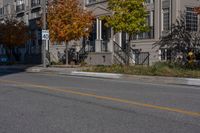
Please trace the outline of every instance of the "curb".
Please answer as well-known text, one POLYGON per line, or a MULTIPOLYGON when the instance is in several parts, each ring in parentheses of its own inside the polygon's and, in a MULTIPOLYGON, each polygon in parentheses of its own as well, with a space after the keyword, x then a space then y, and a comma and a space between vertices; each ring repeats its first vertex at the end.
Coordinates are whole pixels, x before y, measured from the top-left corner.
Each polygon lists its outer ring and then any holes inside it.
POLYGON ((188 78, 186 79, 187 81, 187 85, 198 86, 200 86, 200 79, 196 79, 188 78))
POLYGON ((100 73, 90 72, 86 72, 72 71, 70 75, 77 76, 81 76, 92 77, 101 78, 105 78, 120 79, 122 76, 122 74, 107 73, 100 73))
POLYGON ((30 68, 25 70, 27 71, 25 72, 33 72, 37 73, 42 72, 56 73, 61 75, 76 76, 87 77, 102 78, 117 79, 130 80, 128 81, 138 80, 142 82, 152 83, 165 84, 183 85, 194 86, 199 86, 200 88, 200 79, 190 78, 185 78, 169 77, 155 76, 151 76, 133 75, 119 74, 111 73, 107 73, 89 72, 75 71, 67 72, 63 72, 51 70, 46 70, 43 68, 30 68))
POLYGON ((38 73, 42 71, 42 69, 36 68, 29 69, 31 68, 27 69, 26 68, 25 72, 29 72, 38 73))
MULTIPOLYGON (((128 81, 135 80, 140 80, 142 82, 156 83, 161 84, 167 84, 182 85, 195 86, 199 86, 200 88, 200 79, 190 78, 185 78, 169 77, 153 76, 148 76, 132 75, 121 74, 109 73, 104 73, 88 72, 82 72, 74 71, 69 75, 71 75, 74 76, 82 76, 86 77, 103 78, 119 79, 130 80, 128 81)), ((67 76, 70 73, 66 74, 67 76)))
POLYGON ((167 84, 181 85, 196 86, 200 86, 200 79, 194 78, 187 78, 171 77, 155 76, 151 76, 135 75, 123 75, 123 79, 134 80, 140 80, 141 82, 145 81, 146 82, 152 83, 167 84))

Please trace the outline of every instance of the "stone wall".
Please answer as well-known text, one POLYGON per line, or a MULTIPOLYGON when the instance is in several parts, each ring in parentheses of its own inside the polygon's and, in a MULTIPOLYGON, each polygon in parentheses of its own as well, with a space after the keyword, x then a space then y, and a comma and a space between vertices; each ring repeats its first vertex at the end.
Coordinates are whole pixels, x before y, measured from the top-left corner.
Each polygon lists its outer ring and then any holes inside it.
POLYGON ((107 52, 103 53, 89 53, 86 59, 85 58, 85 62, 89 65, 112 65, 113 63, 113 54, 110 52, 107 52))

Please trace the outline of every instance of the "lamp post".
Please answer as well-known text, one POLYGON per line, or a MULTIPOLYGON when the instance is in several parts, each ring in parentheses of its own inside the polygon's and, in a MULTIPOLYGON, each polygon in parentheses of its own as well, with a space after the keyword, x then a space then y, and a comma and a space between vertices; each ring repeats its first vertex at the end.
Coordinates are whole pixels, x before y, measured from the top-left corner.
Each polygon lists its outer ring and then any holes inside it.
MULTIPOLYGON (((44 30, 46 30, 47 26, 46 28, 46 4, 47 0, 42 0, 42 25, 43 23, 42 28, 44 30)), ((46 60, 46 40, 42 40, 42 52, 43 56, 42 54, 43 67, 47 67, 46 60)))

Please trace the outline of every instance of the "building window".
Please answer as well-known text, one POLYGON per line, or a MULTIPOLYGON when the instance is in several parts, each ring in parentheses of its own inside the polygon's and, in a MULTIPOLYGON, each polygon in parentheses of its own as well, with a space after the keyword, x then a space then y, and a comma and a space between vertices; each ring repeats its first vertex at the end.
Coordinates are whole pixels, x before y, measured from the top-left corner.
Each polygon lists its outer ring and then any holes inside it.
POLYGON ((170 19, 169 8, 165 8, 164 10, 163 8, 163 13, 162 17, 163 15, 162 21, 163 19, 163 24, 162 22, 163 26, 163 31, 168 31, 170 28, 170 19))
POLYGON ((152 1, 150 0, 145 0, 145 3, 150 3, 152 1))
POLYGON ((149 11, 146 19, 147 23, 149 27, 150 28, 148 32, 139 33, 138 35, 134 36, 133 36, 132 40, 136 40, 149 39, 154 39, 154 11, 149 11))
POLYGON ((191 8, 187 7, 186 10, 186 29, 189 31, 197 31, 198 29, 198 15, 195 13, 193 8, 191 8))
POLYGON ((1 6, 0 11, 0 16, 3 16, 4 12, 3 14, 3 8, 1 6))
POLYGON ((86 0, 86 5, 90 4, 94 4, 99 2, 108 1, 106 0, 86 0))
POLYGON ((16 12, 19 12, 25 10, 25 1, 23 0, 17 0, 16 3, 16 12))
POLYGON ((97 0, 87 0, 88 5, 89 4, 97 2, 97 0))
POLYGON ((160 54, 161 60, 166 60, 166 50, 164 49, 160 49, 160 54))
POLYGON ((31 7, 37 6, 41 4, 41 0, 31 0, 31 7))
POLYGON ((150 3, 154 3, 154 0, 145 0, 145 3, 150 4, 150 3))

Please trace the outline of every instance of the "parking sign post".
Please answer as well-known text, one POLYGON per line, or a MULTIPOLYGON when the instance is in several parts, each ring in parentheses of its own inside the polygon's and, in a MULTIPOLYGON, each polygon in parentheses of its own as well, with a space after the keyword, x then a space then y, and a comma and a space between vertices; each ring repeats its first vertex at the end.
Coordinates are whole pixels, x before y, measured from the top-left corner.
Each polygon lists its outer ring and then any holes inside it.
POLYGON ((43 48, 43 66, 46 67, 46 51, 50 50, 49 49, 49 42, 48 44, 49 40, 49 30, 42 30, 42 34, 43 48))
POLYGON ((42 40, 45 41, 45 46, 46 44, 45 49, 45 50, 49 50, 48 41, 49 43, 49 30, 42 30, 42 40))

